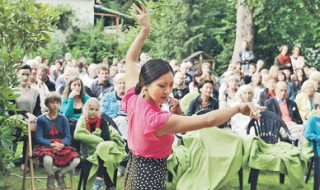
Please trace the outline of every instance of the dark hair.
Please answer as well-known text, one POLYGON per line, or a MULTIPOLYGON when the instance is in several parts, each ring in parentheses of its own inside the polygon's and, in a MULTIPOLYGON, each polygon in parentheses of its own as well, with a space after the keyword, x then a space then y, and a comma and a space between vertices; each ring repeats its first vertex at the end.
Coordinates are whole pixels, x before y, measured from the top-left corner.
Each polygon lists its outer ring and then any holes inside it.
POLYGON ((18 71, 26 69, 30 70, 31 73, 31 69, 32 70, 30 65, 26 64, 22 64, 18 69, 18 71))
POLYGON ((200 70, 196 70, 192 78, 192 80, 194 83, 193 82, 194 86, 198 87, 199 85, 198 80, 197 82, 196 77, 201 77, 202 75, 202 71, 200 70))
POLYGON ((136 86, 135 89, 135 94, 140 94, 142 87, 143 87, 151 83, 158 78, 163 75, 170 72, 173 74, 175 73, 169 64, 169 63, 161 59, 150 59, 152 60, 148 60, 145 64, 142 65, 139 76, 139 81, 136 86))
POLYGON ((208 83, 212 84, 213 88, 214 87, 214 83, 213 80, 205 80, 201 81, 201 82, 198 89, 199 93, 201 93, 200 89, 206 84, 208 83))
POLYGON ((72 83, 79 80, 81 84, 81 86, 80 97, 83 98, 85 94, 84 87, 82 80, 78 77, 72 77, 72 78, 68 80, 64 90, 63 95, 67 98, 68 98, 70 93, 71 93, 71 87, 72 83))
POLYGON ((49 104, 49 103, 54 102, 59 102, 61 105, 61 95, 59 93, 55 92, 49 92, 49 93, 46 98, 45 100, 45 104, 47 108, 49 104))

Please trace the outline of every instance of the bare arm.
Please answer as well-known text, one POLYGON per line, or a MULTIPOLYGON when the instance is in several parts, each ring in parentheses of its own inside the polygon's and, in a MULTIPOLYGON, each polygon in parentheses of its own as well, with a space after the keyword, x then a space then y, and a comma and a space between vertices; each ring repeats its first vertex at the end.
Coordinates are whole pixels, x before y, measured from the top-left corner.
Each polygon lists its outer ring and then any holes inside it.
POLYGON ((133 17, 137 19, 141 27, 140 31, 131 45, 128 51, 126 56, 125 73, 126 91, 136 85, 138 81, 138 76, 139 74, 137 64, 138 58, 142 48, 144 41, 146 38, 150 30, 150 21, 149 16, 145 9, 144 5, 141 2, 140 5, 142 9, 139 9, 134 3, 133 5, 134 9, 139 13, 137 14, 133 14, 132 12, 133 17))
POLYGON ((187 116, 171 115, 166 125, 154 132, 157 137, 167 134, 182 133, 199 129, 217 126, 224 123, 230 119, 234 115, 237 113, 241 113, 258 119, 260 115, 258 113, 258 109, 263 109, 265 108, 260 106, 256 107, 251 103, 242 104, 237 106, 223 109, 214 110, 202 115, 187 116))

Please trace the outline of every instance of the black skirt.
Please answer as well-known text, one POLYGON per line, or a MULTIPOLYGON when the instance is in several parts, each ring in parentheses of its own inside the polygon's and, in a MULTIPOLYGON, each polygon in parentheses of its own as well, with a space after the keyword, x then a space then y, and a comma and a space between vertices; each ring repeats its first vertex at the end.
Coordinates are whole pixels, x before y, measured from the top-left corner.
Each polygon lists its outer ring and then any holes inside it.
POLYGON ((129 161, 127 165, 125 176, 124 189, 127 190, 166 190, 165 180, 167 172, 167 158, 147 158, 135 155, 129 152, 129 161))

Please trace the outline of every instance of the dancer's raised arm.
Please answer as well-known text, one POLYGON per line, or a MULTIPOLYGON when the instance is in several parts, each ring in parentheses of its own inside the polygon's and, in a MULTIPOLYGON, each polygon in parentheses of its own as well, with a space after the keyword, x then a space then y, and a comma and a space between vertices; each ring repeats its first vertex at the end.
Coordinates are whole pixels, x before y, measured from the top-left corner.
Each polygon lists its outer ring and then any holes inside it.
POLYGON ((144 41, 146 38, 150 30, 150 21, 149 16, 146 10, 144 5, 140 2, 139 4, 140 4, 141 9, 135 4, 133 4, 134 9, 137 11, 137 14, 133 13, 131 13, 134 18, 138 21, 141 27, 140 31, 131 45, 128 51, 126 56, 125 73, 126 91, 136 85, 138 81, 138 77, 139 73, 137 65, 138 58, 142 48, 144 41))

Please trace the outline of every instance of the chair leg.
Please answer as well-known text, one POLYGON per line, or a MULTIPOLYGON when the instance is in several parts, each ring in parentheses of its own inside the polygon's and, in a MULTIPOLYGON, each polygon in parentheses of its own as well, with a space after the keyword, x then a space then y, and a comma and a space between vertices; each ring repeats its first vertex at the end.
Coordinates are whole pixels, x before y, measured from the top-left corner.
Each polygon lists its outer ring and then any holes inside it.
POLYGON ((74 190, 74 177, 71 171, 69 172, 70 174, 70 186, 71 190, 74 190))
POLYGON ((319 156, 315 156, 314 159, 314 165, 315 163, 314 172, 314 190, 319 190, 320 186, 320 163, 319 163, 320 161, 319 156))
POLYGON ((242 190, 243 188, 243 168, 241 167, 238 173, 239 183, 239 189, 242 190))
POLYGON ((284 184, 285 179, 285 175, 281 173, 280 172, 279 177, 280 184, 284 184))
POLYGON ((249 179, 251 184, 251 188, 249 189, 253 190, 256 190, 257 186, 257 183, 260 170, 252 168, 250 172, 250 179, 249 179))
POLYGON ((308 169, 306 174, 305 175, 305 183, 307 183, 310 177, 311 172, 314 162, 314 158, 311 158, 311 160, 309 164, 308 165, 308 169))
POLYGON ((114 187, 116 187, 117 183, 117 176, 118 170, 117 168, 114 172, 114 178, 113 179, 114 187))

